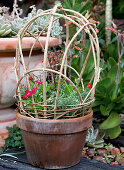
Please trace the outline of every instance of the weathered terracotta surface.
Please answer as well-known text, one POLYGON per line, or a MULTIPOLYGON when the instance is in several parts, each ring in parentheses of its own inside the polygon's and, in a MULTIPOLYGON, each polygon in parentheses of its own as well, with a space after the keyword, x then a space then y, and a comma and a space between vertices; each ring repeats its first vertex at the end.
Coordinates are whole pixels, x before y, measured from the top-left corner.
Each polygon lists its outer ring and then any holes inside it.
POLYGON ((51 120, 46 120, 33 118, 29 118, 18 113, 17 114, 17 124, 21 129, 23 138, 25 145, 27 156, 30 163, 35 166, 48 169, 57 169, 66 168, 74 165, 78 163, 80 160, 86 136, 87 129, 91 126, 92 122, 92 116, 93 112, 92 112, 88 115, 83 117, 71 119, 51 120))
MULTIPOLYGON (((6 50, 6 51, 8 50, 15 51, 17 44, 18 41, 17 38, 0 38, 0 51, 6 50)), ((34 39, 36 38, 28 37, 24 37, 22 40, 22 48, 23 50, 27 50, 31 49, 32 46, 36 40, 34 39)), ((49 47, 58 46, 56 45, 61 44, 61 39, 57 39, 57 38, 50 37, 49 42, 49 47)), ((44 36, 40 37, 39 37, 38 41, 39 39, 40 43, 38 42, 37 41, 34 47, 36 49, 41 49, 41 47, 40 42, 43 46, 44 48, 46 41, 46 37, 42 37, 44 36)))
POLYGON ((14 125, 15 123, 16 125, 16 115, 14 109, 10 108, 6 108, 8 109, 0 109, 0 148, 2 145, 3 147, 5 143, 5 139, 8 135, 8 130, 6 128, 7 126, 10 127, 14 125))

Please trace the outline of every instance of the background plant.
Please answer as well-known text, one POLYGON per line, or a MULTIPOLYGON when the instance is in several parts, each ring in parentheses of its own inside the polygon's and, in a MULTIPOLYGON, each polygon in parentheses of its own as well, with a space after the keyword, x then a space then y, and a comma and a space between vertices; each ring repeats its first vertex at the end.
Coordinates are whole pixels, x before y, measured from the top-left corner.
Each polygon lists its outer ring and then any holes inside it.
MULTIPOLYGON (((118 31, 117 27, 113 22, 113 28, 106 28, 110 31, 115 33, 116 37, 114 40, 115 42, 117 39, 117 43, 116 53, 118 53, 118 59, 112 51, 113 56, 108 58, 106 62, 103 61, 105 60, 101 60, 103 70, 101 74, 101 79, 99 83, 97 84, 96 88, 96 92, 95 96, 96 100, 93 106, 94 111, 97 115, 99 117, 97 113, 101 112, 102 117, 100 117, 103 122, 100 126, 100 129, 104 131, 106 135, 105 136, 106 138, 109 137, 112 139, 117 137, 121 132, 120 124, 121 122, 120 113, 124 113, 124 86, 123 88, 124 79, 123 74, 124 76, 124 61, 122 58, 124 51, 124 39, 123 34, 122 34, 118 31), (115 60, 114 58, 115 56, 115 60)), ((113 50, 110 47, 111 51, 113 50)))
MULTIPOLYGON (((40 9, 38 10, 36 10, 35 6, 32 6, 31 9, 32 9, 30 13, 29 13, 27 17, 23 18, 20 17, 21 13, 22 15, 22 10, 18 8, 17 4, 15 3, 13 6, 13 10, 11 14, 10 15, 9 8, 5 7, 0 7, 0 37, 12 37, 17 36, 18 33, 20 29, 24 27, 28 21, 29 21, 38 14, 42 12, 44 11, 40 9)), ((38 32, 49 24, 50 18, 50 16, 48 15, 46 16, 42 16, 35 21, 28 29, 30 33, 38 35, 37 34, 38 32)), ((58 36, 60 35, 62 31, 62 27, 61 27, 58 19, 56 18, 54 22, 53 21, 53 26, 51 32, 51 36, 58 36)), ((46 30, 42 33, 45 34, 47 30, 46 30)), ((30 36, 30 34, 25 35, 28 36, 30 36)))
POLYGON ((22 137, 20 128, 19 128, 15 125, 12 126, 14 127, 6 127, 9 133, 9 135, 5 140, 5 146, 0 148, 0 149, 2 152, 9 148, 10 149, 18 150, 24 148, 24 143, 22 137))

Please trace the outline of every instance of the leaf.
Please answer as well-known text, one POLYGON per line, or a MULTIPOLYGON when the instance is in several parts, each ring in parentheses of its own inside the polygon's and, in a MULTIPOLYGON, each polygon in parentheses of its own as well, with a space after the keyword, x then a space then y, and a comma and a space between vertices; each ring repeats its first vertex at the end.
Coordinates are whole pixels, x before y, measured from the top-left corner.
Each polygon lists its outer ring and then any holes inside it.
POLYGON ((114 81, 108 89, 108 94, 111 99, 111 101, 115 100, 117 98, 118 92, 118 83, 117 85, 114 81))
POLYGON ((100 110, 102 115, 105 116, 109 116, 109 112, 105 106, 101 105, 100 106, 100 110))
POLYGON ((95 98, 100 100, 105 98, 106 96, 105 97, 104 93, 100 93, 102 94, 95 94, 95 98))
POLYGON ((99 43, 104 46, 105 46, 105 40, 100 38, 99 39, 99 43))
POLYGON ((12 30, 10 29, 8 30, 4 33, 0 36, 6 36, 11 33, 12 30))
POLYGON ((117 41, 117 37, 116 36, 111 40, 111 44, 112 43, 116 41, 117 41))
POLYGON ((108 137, 111 139, 114 139, 118 137, 120 135, 121 131, 121 130, 120 126, 118 126, 116 127, 111 129, 105 130, 105 138, 109 138, 108 137))
POLYGON ((26 102, 26 100, 20 100, 17 102, 26 102))
POLYGON ((18 159, 18 158, 8 153, 9 154, 0 154, 0 157, 5 156, 12 157, 16 159, 18 159))
POLYGON ((96 100, 93 104, 92 107, 95 107, 100 105, 104 102, 96 100))
POLYGON ((106 78, 104 79, 99 83, 107 89, 110 85, 111 81, 111 79, 110 78, 106 78))
POLYGON ((104 130, 113 128, 117 126, 121 123, 121 119, 120 115, 116 112, 111 112, 110 116, 100 125, 100 129, 103 129, 104 130))
POLYGON ((2 35, 3 34, 5 30, 0 30, 0 35, 2 35))
POLYGON ((101 93, 105 94, 106 92, 106 88, 104 86, 100 85, 101 83, 97 85, 96 88, 96 95, 98 93, 103 94, 101 93))
POLYGON ((109 57, 109 63, 111 66, 112 67, 117 64, 115 60, 113 59, 115 58, 109 57))
POLYGON ((116 80, 117 71, 118 67, 116 64, 115 66, 113 66, 110 70, 108 74, 108 76, 111 80, 112 82, 116 80))

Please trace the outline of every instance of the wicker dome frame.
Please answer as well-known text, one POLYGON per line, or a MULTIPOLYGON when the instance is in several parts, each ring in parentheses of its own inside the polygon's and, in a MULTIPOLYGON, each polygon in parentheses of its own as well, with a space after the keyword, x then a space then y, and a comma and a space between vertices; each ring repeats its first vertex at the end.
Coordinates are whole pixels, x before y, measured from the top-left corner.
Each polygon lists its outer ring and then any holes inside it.
MULTIPOLYGON (((43 75, 43 103, 41 104, 35 103, 34 99, 32 94, 32 108, 34 111, 35 116, 36 114, 36 118, 54 119, 65 118, 71 118, 76 117, 76 114, 78 110, 82 110, 80 114, 77 116, 83 116, 91 112, 91 106, 94 101, 95 88, 98 81, 99 81, 100 71, 100 66, 99 68, 100 60, 100 53, 99 44, 96 32, 95 30, 96 28, 95 24, 94 24, 90 22, 83 16, 79 13, 75 11, 69 9, 65 9, 59 4, 55 5, 53 9, 46 10, 39 14, 28 22, 23 29, 19 31, 18 38, 18 42, 16 52, 15 66, 15 70, 17 82, 17 91, 16 89, 17 101, 18 101, 22 100, 21 91, 21 82, 25 77, 29 89, 30 91, 30 83, 29 79, 28 79, 31 73, 38 72, 40 71, 43 75), (47 67, 48 55, 48 41, 50 37, 50 33, 51 31, 52 25, 55 19, 54 18, 56 15, 60 20, 60 18, 64 18, 65 19, 66 27, 66 36, 65 49, 61 64, 60 69, 59 71, 54 70, 47 67), (88 34, 90 41, 90 46, 87 55, 80 73, 78 73, 75 69, 70 66, 67 65, 67 54, 69 49, 71 45, 74 42, 75 38, 83 31, 87 34, 88 34), (39 42, 41 46, 41 48, 44 53, 44 55, 43 68, 33 69, 28 69, 25 63, 23 55, 22 47, 21 42, 27 31, 31 36, 35 38, 35 42, 32 46, 30 50, 29 56, 29 60, 30 62, 31 55, 36 42, 39 42), (80 93, 78 89, 71 79, 67 76, 67 69, 68 67, 72 69, 78 76, 82 84, 82 88, 84 88, 83 82, 83 78, 82 77, 87 63, 90 56, 91 52, 93 56, 94 66, 94 74, 90 82, 92 82, 92 87, 91 89, 86 96, 84 100, 82 98, 80 93), (69 105, 67 109, 62 109, 58 110, 57 107, 57 103, 61 86, 61 79, 63 78, 72 84, 72 85, 77 92, 79 96, 80 100, 80 102, 78 105, 72 106, 69 105), (58 84, 54 106, 52 104, 52 110, 51 108, 50 110, 51 106, 47 105, 46 88, 46 84, 47 72, 55 73, 55 74, 59 76, 58 84), (36 36, 31 33, 28 32, 28 29, 30 26, 38 17, 44 16, 46 15, 50 15, 51 17, 49 24, 36 36), (78 29, 74 36, 69 41, 69 28, 68 21, 70 21, 78 27, 78 29), (40 43, 39 38, 42 34, 44 30, 44 29, 48 29, 47 31, 47 35, 45 47, 45 49, 41 43, 40 43), (71 116, 67 116, 68 113, 73 110, 74 112, 75 113, 71 116), (21 77, 22 71, 21 66, 23 69, 23 74, 21 77), (86 102, 89 97, 90 101, 86 102), (71 14, 66 14, 69 12, 71 14), (57 113, 59 115, 56 117, 57 113)), ((24 115, 26 115, 31 116, 32 114, 29 110, 25 110, 25 109, 22 102, 18 102, 18 105, 21 113, 22 111, 24 115)))

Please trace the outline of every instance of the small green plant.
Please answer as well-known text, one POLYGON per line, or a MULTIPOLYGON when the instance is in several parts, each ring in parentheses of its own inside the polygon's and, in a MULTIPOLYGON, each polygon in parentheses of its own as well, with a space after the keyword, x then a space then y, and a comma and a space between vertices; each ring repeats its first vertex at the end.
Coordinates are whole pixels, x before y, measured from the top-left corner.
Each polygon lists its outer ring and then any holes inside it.
POLYGON ((104 138, 103 140, 104 135, 100 136, 99 134, 99 130, 98 129, 94 129, 93 125, 90 129, 89 127, 86 138, 86 145, 90 147, 99 148, 103 148, 104 146, 104 138))
POLYGON ((110 155, 104 154, 104 158, 107 164, 109 164, 114 160, 115 156, 116 155, 110 155))
POLYGON ((16 150, 23 148, 24 148, 24 142, 23 142, 20 128, 19 128, 15 125, 12 126, 14 127, 7 127, 8 133, 9 131, 9 135, 5 140, 5 146, 0 148, 0 149, 2 152, 9 148, 16 150))
MULTIPOLYGON (((44 11, 40 9, 38 10, 36 10, 35 6, 33 6, 31 7, 32 11, 29 13, 27 17, 21 18, 20 15, 22 14, 22 10, 18 8, 18 5, 16 4, 13 5, 13 10, 11 14, 10 15, 9 8, 5 7, 0 7, 0 37, 16 37, 20 29, 22 29, 27 23, 28 22, 34 17, 42 12, 44 11)), ((24 36, 30 36, 31 32, 33 34, 38 34, 40 30, 44 29, 43 35, 46 34, 47 30, 47 29, 44 28, 49 24, 50 19, 50 15, 47 15, 39 17, 36 21, 32 23, 28 30, 30 33, 24 36)), ((55 20, 54 20, 51 32, 51 36, 55 37, 60 35, 62 31, 62 26, 60 26, 59 19, 55 18, 55 20)))
POLYGON ((108 143, 107 145, 106 143, 105 149, 109 151, 113 148, 115 147, 110 143, 108 143))

